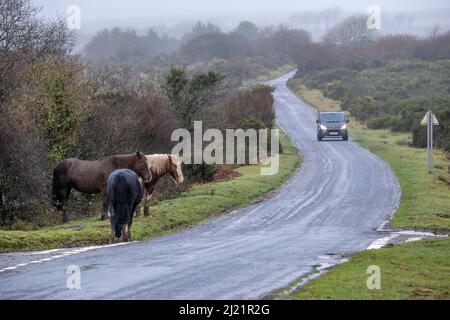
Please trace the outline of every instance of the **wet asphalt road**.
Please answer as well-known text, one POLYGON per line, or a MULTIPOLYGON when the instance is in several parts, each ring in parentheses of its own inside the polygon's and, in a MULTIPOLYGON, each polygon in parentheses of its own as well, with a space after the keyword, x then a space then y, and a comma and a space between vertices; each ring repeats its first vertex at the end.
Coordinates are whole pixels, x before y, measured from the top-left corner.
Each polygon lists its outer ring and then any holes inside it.
POLYGON ((0 299, 258 299, 311 271, 316 266, 334 262, 334 257, 365 249, 375 240, 382 236, 374 230, 386 221, 398 202, 400 194, 396 181, 389 167, 374 155, 353 142, 332 141, 320 142, 316 140, 314 111, 295 97, 284 85, 291 74, 270 82, 276 89, 275 94, 278 123, 291 137, 305 159, 302 168, 281 190, 262 202, 242 209, 178 233, 147 241, 112 247, 94 249, 60 256, 64 251, 51 252, 40 255, 51 259, 29 264, 31 254, 14 254, 0 255, 0 265, 14 265, 13 261, 26 262, 21 267, 0 273, 0 299), (78 265, 81 269, 81 290, 68 290, 66 286, 66 268, 70 265, 78 265))

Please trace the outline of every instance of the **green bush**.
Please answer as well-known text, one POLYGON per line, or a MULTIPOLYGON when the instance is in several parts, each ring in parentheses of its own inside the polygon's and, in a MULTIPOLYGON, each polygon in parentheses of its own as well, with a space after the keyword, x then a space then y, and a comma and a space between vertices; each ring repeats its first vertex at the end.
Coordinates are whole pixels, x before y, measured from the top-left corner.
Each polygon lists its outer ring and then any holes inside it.
POLYGON ((200 183, 209 182, 213 180, 216 173, 216 166, 203 163, 201 164, 192 164, 188 165, 184 164, 183 167, 183 171, 184 175, 189 182, 196 183, 200 183))
POLYGON ((55 162, 78 154, 77 128, 80 121, 80 114, 79 112, 82 108, 81 104, 85 96, 83 95, 84 81, 82 77, 83 66, 77 62, 65 58, 54 56, 50 56, 32 65, 26 70, 26 75, 32 85, 25 97, 27 104, 33 108, 38 120, 40 131, 47 141, 51 158, 55 162))
POLYGON ((382 115, 384 116, 377 117, 370 120, 369 120, 367 124, 368 128, 373 129, 382 129, 389 128, 391 125, 393 121, 393 117, 389 115, 382 115))
POLYGON ((266 128, 266 126, 260 119, 253 115, 248 115, 242 119, 238 127, 244 130, 253 129, 257 130, 266 128))
POLYGON ((346 89, 341 80, 334 80, 328 83, 327 83, 325 87, 324 92, 325 97, 328 97, 335 100, 343 100, 346 94, 347 94, 346 89))

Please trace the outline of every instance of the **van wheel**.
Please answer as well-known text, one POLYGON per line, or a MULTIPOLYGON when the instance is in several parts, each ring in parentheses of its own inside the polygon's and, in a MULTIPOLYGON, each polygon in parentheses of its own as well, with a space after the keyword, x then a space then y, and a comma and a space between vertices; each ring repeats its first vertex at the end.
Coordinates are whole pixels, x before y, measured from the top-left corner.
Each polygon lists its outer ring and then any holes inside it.
POLYGON ((348 141, 349 139, 349 137, 348 136, 344 136, 343 139, 343 141, 348 141))
POLYGON ((323 141, 323 137, 321 135, 317 135, 317 140, 319 141, 323 141))

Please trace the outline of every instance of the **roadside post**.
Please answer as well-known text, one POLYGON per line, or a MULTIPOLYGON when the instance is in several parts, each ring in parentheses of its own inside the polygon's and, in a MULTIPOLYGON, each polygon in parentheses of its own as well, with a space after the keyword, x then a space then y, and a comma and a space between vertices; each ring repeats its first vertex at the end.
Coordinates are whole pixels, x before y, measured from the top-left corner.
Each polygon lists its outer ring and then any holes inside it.
POLYGON ((428 111, 421 123, 421 125, 426 126, 427 126, 427 142, 428 164, 428 172, 431 173, 433 169, 433 130, 434 126, 438 126, 440 124, 439 123, 432 110, 428 111))

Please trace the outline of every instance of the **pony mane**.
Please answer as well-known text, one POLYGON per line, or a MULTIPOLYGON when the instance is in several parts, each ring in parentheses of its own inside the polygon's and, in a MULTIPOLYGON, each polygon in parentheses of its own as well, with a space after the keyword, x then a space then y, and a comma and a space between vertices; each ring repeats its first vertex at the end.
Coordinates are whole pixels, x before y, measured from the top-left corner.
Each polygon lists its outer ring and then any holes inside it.
POLYGON ((167 169, 168 155, 166 154, 155 154, 153 155, 148 155, 146 156, 148 164, 155 173, 157 175, 161 175, 165 173, 167 169))
MULTIPOLYGON (((167 171, 167 165, 169 161, 169 155, 167 154, 152 154, 154 155, 150 155, 146 156, 148 164, 157 175, 161 175, 166 173, 167 171)), ((176 164, 178 168, 179 167, 181 166, 181 158, 176 155, 170 155, 171 159, 172 157, 172 162, 176 164)))

